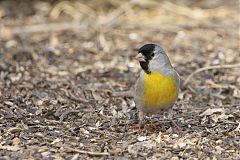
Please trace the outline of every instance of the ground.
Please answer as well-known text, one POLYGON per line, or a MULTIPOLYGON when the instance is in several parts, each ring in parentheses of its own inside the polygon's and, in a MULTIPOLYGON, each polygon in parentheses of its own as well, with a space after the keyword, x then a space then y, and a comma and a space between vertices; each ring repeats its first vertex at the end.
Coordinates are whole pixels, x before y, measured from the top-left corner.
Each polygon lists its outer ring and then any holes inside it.
POLYGON ((178 1, 105 1, 55 1, 0 1, 0 148, 0 159, 120 159, 240 159, 240 77, 239 70, 240 62, 239 1, 229 0, 209 1, 205 0, 197 1, 184 0, 178 1), (140 70, 140 66, 133 58, 137 53, 137 49, 146 43, 155 43, 160 45, 165 49, 171 60, 173 65, 181 76, 181 93, 176 103, 173 107, 173 119, 181 129, 180 130, 161 115, 145 117, 145 127, 138 130, 137 110, 133 99, 128 97, 113 97, 113 92, 128 91, 134 86, 140 70))

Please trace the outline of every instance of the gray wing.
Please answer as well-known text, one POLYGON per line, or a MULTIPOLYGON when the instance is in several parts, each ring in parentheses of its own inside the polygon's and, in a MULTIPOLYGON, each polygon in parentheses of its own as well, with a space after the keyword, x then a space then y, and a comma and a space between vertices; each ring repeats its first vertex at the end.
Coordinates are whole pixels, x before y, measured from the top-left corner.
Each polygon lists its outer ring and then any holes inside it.
POLYGON ((174 68, 173 72, 174 70, 173 75, 173 76, 175 80, 177 87, 179 88, 178 93, 180 92, 180 77, 176 70, 174 68))
POLYGON ((178 93, 180 90, 180 77, 176 70, 173 68, 165 70, 165 74, 169 76, 172 76, 174 79, 176 83, 177 87, 178 89, 179 87, 179 89, 178 93))
POLYGON ((142 108, 141 96, 142 98, 144 93, 144 92, 143 88, 144 90, 143 86, 144 88, 144 79, 142 71, 141 71, 140 75, 136 83, 135 88, 134 100, 137 108, 142 108))

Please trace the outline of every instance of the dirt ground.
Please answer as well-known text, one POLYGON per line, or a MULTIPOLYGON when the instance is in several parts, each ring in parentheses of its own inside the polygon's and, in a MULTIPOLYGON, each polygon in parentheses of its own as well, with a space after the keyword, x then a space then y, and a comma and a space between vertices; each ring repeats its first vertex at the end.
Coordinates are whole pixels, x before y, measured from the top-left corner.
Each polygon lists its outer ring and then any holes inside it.
POLYGON ((82 159, 170 159, 174 160, 183 159, 240 159, 240 37, 239 0, 226 1, 222 0, 210 1, 206 0, 196 1, 187 0, 173 1, 120 1, 114 0, 92 1, 30 1, 13 1, 1 0, 0 5, 0 155, 0 160, 17 159, 69 159, 73 160, 82 159), (112 96, 114 91, 127 91, 134 86, 140 70, 139 63, 132 58, 137 54, 137 49, 147 43, 155 43, 160 45, 165 49, 182 80, 181 94, 173 108, 174 120, 182 130, 181 132, 165 118, 161 115, 151 117, 147 117, 144 129, 140 130, 136 127, 138 123, 136 106, 132 98, 112 96))

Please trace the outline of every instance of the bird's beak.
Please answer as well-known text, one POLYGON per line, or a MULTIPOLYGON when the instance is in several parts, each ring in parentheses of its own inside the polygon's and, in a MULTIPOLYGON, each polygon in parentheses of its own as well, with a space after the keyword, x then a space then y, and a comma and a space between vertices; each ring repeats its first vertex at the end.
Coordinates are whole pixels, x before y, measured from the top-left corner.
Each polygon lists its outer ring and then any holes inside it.
POLYGON ((144 55, 142 53, 138 53, 138 55, 134 58, 140 62, 146 62, 144 55))

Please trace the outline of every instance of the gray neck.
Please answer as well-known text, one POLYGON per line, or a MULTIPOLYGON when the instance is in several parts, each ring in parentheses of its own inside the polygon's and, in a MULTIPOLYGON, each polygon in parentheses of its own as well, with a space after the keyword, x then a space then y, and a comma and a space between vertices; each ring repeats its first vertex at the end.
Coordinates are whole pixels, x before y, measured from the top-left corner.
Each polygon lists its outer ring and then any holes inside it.
POLYGON ((151 72, 157 72, 168 73, 168 70, 173 68, 169 59, 167 55, 165 54, 159 54, 155 56, 154 59, 152 59, 149 63, 149 68, 151 72))

